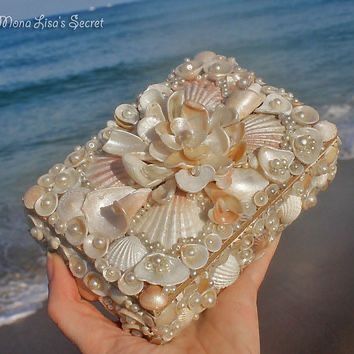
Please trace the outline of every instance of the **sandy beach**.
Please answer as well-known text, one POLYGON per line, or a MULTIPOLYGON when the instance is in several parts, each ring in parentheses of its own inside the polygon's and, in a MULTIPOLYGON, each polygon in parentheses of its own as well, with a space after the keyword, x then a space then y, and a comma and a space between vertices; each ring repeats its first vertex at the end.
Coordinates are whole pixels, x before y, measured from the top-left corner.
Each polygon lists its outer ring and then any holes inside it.
MULTIPOLYGON (((319 203, 316 207, 306 212, 292 225, 284 233, 279 247, 259 295, 259 310, 262 354, 295 354, 299 353, 324 354, 346 354, 354 352, 354 257, 354 220, 353 215, 354 161, 340 161, 337 177, 326 193, 320 194, 319 203)), ((0 354, 7 354, 63 354, 79 353, 77 348, 68 341, 51 322, 46 313, 46 304, 43 309, 31 316, 12 325, 0 327, 0 354)))

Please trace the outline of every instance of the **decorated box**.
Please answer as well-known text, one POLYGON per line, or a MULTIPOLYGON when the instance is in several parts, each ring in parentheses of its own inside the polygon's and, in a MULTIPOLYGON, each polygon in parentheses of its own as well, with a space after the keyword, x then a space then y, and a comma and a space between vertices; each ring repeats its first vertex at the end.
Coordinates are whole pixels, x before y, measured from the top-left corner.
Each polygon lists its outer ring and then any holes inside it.
POLYGON ((318 192, 327 188, 336 173, 336 164, 340 142, 335 125, 327 121, 320 121, 318 112, 284 89, 271 86, 230 58, 207 51, 186 60, 172 71, 164 82, 150 85, 134 102, 119 105, 105 128, 83 145, 75 147, 63 163, 57 163, 26 192, 23 199, 31 224, 31 235, 46 247, 61 254, 79 285, 93 293, 105 307, 119 318, 122 327, 134 335, 143 336, 157 344, 169 341, 202 312, 216 305, 219 292, 234 283, 244 268, 261 257, 263 251, 300 213, 316 204, 318 192))

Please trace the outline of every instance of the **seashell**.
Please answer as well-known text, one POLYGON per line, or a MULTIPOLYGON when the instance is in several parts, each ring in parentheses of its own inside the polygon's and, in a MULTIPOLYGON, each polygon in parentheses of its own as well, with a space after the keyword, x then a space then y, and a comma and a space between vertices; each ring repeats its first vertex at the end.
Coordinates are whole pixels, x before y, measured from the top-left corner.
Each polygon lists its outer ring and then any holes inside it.
POLYGON ((272 182, 279 183, 283 183, 287 181, 290 177, 289 164, 290 166, 295 157, 293 152, 286 150, 277 149, 269 147, 261 147, 258 152, 258 158, 259 164, 264 173, 272 182))
POLYGON ((195 60, 191 60, 183 63, 178 66, 175 70, 176 75, 180 76, 181 77, 186 80, 192 80, 196 78, 201 71, 203 67, 202 66, 202 62, 195 60))
POLYGON ((172 170, 165 167, 152 164, 148 164, 140 160, 139 158, 132 154, 125 154, 122 159, 124 167, 128 175, 138 184, 143 187, 152 187, 156 186, 162 182, 173 174, 172 170))
POLYGON ((154 89, 160 92, 163 96, 167 96, 167 97, 171 95, 173 91, 171 89, 166 83, 158 83, 156 84, 148 85, 147 90, 154 89))
POLYGON ((209 51, 203 51, 195 55, 194 60, 201 61, 203 63, 209 62, 216 58, 217 54, 215 52, 209 51))
POLYGON ((63 171, 66 167, 63 163, 58 163, 56 164, 49 169, 48 173, 50 176, 54 176, 63 171))
POLYGON ((94 263, 95 269, 101 273, 103 273, 103 270, 108 267, 109 267, 109 264, 107 260, 103 258, 97 258, 94 263))
POLYGON ((128 187, 111 187, 105 189, 92 191, 88 193, 82 207, 82 210, 86 217, 89 232, 97 236, 113 240, 123 235, 126 231, 128 226, 124 215, 117 216, 112 207, 113 203, 121 199, 134 192, 135 192, 135 189, 128 187))
POLYGON ((142 281, 145 281, 151 284, 165 286, 171 286, 182 283, 184 281, 188 278, 190 273, 188 268, 177 258, 160 253, 154 253, 146 256, 135 266, 134 271, 136 278, 142 281))
POLYGON ((175 193, 176 189, 176 183, 175 179, 171 179, 169 180, 168 180, 157 188, 152 191, 152 199, 158 203, 159 204, 165 204, 171 201, 175 193))
POLYGON ((94 259, 103 257, 106 253, 108 249, 109 244, 109 240, 103 237, 97 236, 92 234, 87 236, 84 240, 83 245, 83 249, 86 255, 94 259))
POLYGON ((209 253, 207 248, 203 245, 197 244, 190 244, 186 245, 181 246, 181 258, 184 264, 191 269, 198 269, 203 267, 207 262, 209 257, 209 253))
POLYGON ((26 208, 29 209, 33 209, 37 200, 41 197, 42 197, 46 190, 43 187, 38 185, 33 185, 35 186, 30 187, 25 193, 23 197, 23 201, 26 208))
POLYGON ((58 205, 58 195, 52 192, 45 192, 35 203, 34 208, 36 212, 39 216, 43 216, 45 217, 51 215, 56 209, 58 205))
POLYGON ((54 176, 50 174, 45 174, 38 178, 37 182, 39 186, 41 186, 47 188, 52 187, 54 184, 54 176))
POLYGON ((117 240, 111 244, 105 257, 110 265, 122 271, 124 271, 134 266, 146 255, 147 251, 140 241, 137 237, 132 235, 117 240))
POLYGON ((81 208, 84 202, 86 196, 90 189, 80 187, 80 188, 71 189, 60 198, 57 209, 57 213, 61 222, 66 223, 71 219, 75 217, 83 215, 81 208))
POLYGON ((108 141, 103 145, 102 150, 108 153, 115 155, 122 156, 125 154, 132 152, 144 152, 147 150, 147 146, 140 137, 134 134, 127 132, 123 130, 112 130, 110 135, 108 141))
POLYGON ((110 267, 106 267, 103 271, 103 276, 106 281, 111 282, 115 282, 119 279, 121 275, 119 270, 117 268, 109 266, 110 267))
POLYGON ((176 183, 180 189, 190 193, 196 193, 200 191, 210 182, 214 180, 215 174, 215 169, 211 166, 207 165, 203 165, 199 167, 198 166, 197 171, 192 170, 192 172, 182 169, 175 174, 176 183))
POLYGON ((215 109, 210 119, 210 121, 209 125, 211 129, 215 126, 227 127, 228 126, 237 123, 239 120, 238 113, 236 112, 232 109, 222 104, 219 104, 215 109))
POLYGON ((189 199, 185 196, 180 194, 176 194, 171 201, 163 205, 155 204, 150 207, 140 218, 136 220, 136 224, 131 226, 135 233, 144 232, 147 239, 151 242, 159 242, 167 249, 173 246, 179 238, 196 237, 202 229, 207 219, 206 213, 203 213, 199 206, 197 201, 189 199))
POLYGON ((322 190, 327 188, 328 184, 328 175, 327 173, 319 176, 314 176, 311 181, 311 184, 309 189, 317 188, 322 190))
POLYGON ((85 218, 82 216, 77 216, 68 221, 65 233, 65 237, 70 244, 76 246, 81 245, 88 233, 88 230, 85 218))
POLYGON ((147 116, 139 121, 137 128, 137 132, 140 137, 147 143, 150 143, 158 138, 155 128, 158 124, 162 122, 160 118, 147 116))
POLYGON ((302 208, 302 201, 300 197, 293 195, 289 195, 284 202, 280 205, 279 210, 279 215, 282 222, 282 223, 286 224, 290 224, 300 215, 302 208))
POLYGON ((164 97, 160 90, 159 90, 155 88, 151 88, 146 90, 145 90, 139 99, 139 109, 144 113, 149 105, 156 103, 160 105, 161 106, 163 106, 164 101, 164 97))
POLYGON ((323 141, 325 142, 329 141, 333 139, 337 136, 337 127, 332 123, 328 121, 324 120, 319 122, 313 127, 319 132, 321 136, 323 141))
POLYGON ((104 296, 107 294, 108 290, 108 285, 105 281, 103 277, 99 274, 95 272, 90 272, 85 275, 85 276, 83 280, 85 285, 89 290, 95 294, 100 296, 104 296))
POLYGON ((225 263, 220 265, 216 267, 211 277, 215 288, 220 290, 229 286, 239 277, 240 271, 240 266, 236 258, 231 253, 225 263))
POLYGON ((213 60, 206 62, 203 67, 204 71, 208 74, 208 78, 215 81, 226 76, 231 73, 235 66, 235 62, 232 57, 232 59, 227 59, 223 57, 216 56, 213 60))
POLYGON ((140 293, 144 286, 143 282, 137 279, 133 272, 129 270, 124 273, 118 281, 118 287, 121 292, 126 295, 131 296, 140 293))
POLYGON ((83 259, 76 255, 72 255, 68 257, 69 264, 69 268, 71 272, 75 277, 79 278, 83 278, 87 272, 88 269, 87 264, 83 259))
POLYGON ((222 100, 221 91, 219 87, 212 83, 206 80, 201 80, 199 81, 186 82, 184 85, 184 104, 197 110, 205 109, 209 111, 213 111, 216 106, 220 104, 222 100))
POLYGON ((139 302, 142 307, 147 310, 152 311, 158 311, 162 309, 167 305, 168 301, 168 296, 164 293, 163 292, 161 287, 156 285, 148 285, 142 292, 139 296, 139 302))
MULTIPOLYGON (((80 149, 76 150, 70 154, 69 154, 65 160, 65 166, 76 167, 85 162, 86 158, 86 152, 85 148, 78 148, 80 149)), ((62 172, 64 172, 64 170, 59 171, 61 172, 55 173, 52 172, 52 174, 56 176, 58 174, 62 172)), ((60 168, 60 167, 56 169, 54 169, 58 171, 60 168)))
POLYGON ((283 138, 285 130, 285 128, 280 122, 274 115, 262 114, 252 114, 243 120, 244 126, 244 141, 246 142, 247 150, 252 151, 262 146, 279 148, 283 138))
POLYGON ((122 104, 118 106, 117 106, 114 113, 114 116, 118 126, 125 128, 130 129, 138 123, 139 119, 139 113, 135 106, 131 104, 122 104))
POLYGON ((86 177, 90 183, 92 187, 99 189, 116 186, 123 186, 128 184, 131 180, 125 171, 122 161, 121 157, 117 156, 113 156, 107 155, 108 156, 101 155, 103 156, 95 156, 94 160, 89 164, 86 174, 86 177))
POLYGON ((317 123, 319 120, 319 115, 317 111, 313 108, 309 106, 304 105, 300 105, 293 108, 293 110, 291 116, 294 120, 296 122, 301 125, 308 125, 317 123))
POLYGON ((254 194, 259 191, 264 189, 269 183, 260 173, 252 169, 248 168, 232 168, 232 182, 229 188, 226 189, 225 192, 237 198, 240 202, 246 203, 252 201, 254 194))
POLYGON ((168 116, 169 121, 172 121, 174 118, 181 117, 181 111, 184 98, 184 90, 179 90, 174 92, 171 96, 169 96, 167 104, 168 116))
POLYGON ((62 194, 66 192, 71 188, 77 187, 79 183, 80 177, 79 173, 73 168, 71 167, 67 169, 66 169, 58 174, 54 177, 54 183, 53 192, 55 193, 62 194))
POLYGON ((158 316, 155 320, 157 328, 158 327, 159 327, 171 324, 176 318, 177 316, 177 307, 176 303, 172 302, 161 311, 158 316))
POLYGON ((261 91, 261 85, 254 83, 248 88, 244 90, 237 88, 230 94, 226 101, 226 106, 232 109, 237 112, 241 120, 246 117, 256 109, 265 99, 265 95, 261 91))
POLYGON ((320 154, 321 150, 323 144, 321 135, 319 131, 313 128, 300 128, 296 129, 292 137, 291 141, 293 150, 295 155, 299 160, 305 164, 310 164, 316 160, 320 154))
POLYGON ((282 96, 278 94, 274 93, 272 93, 267 96, 266 97, 263 103, 260 107, 255 110, 255 112, 259 113, 278 114, 285 114, 287 115, 291 113, 292 108, 292 104, 286 99, 282 96))
POLYGON ((216 252, 220 250, 222 245, 222 240, 219 234, 215 233, 209 233, 211 234, 207 234, 204 239, 204 243, 209 251, 212 252, 216 252))

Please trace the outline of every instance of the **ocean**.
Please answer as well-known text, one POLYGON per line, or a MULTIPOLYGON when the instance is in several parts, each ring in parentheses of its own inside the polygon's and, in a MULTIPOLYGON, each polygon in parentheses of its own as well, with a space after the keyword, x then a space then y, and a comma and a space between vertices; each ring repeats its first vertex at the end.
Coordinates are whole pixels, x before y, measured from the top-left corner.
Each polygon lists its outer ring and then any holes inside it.
MULTIPOLYGON (((338 124, 343 142, 342 159, 354 158, 354 4, 352 0, 319 1, 207 0, 171 1, 162 0, 145 0, 77 13, 81 19, 104 19, 103 28, 72 29, 68 27, 47 29, 21 28, 0 28, 0 118, 1 128, 0 151, 0 186, 1 190, 0 211, 0 325, 8 324, 32 313, 41 307, 47 295, 44 254, 29 235, 21 203, 21 194, 56 162, 61 162, 75 145, 84 143, 112 117, 113 110, 119 103, 132 101, 148 84, 164 80, 170 70, 185 58, 207 49, 236 58, 241 65, 254 71, 270 84, 288 89, 305 102, 317 107, 322 117, 338 124)), ((60 17, 66 21, 71 17, 67 14, 60 17)))

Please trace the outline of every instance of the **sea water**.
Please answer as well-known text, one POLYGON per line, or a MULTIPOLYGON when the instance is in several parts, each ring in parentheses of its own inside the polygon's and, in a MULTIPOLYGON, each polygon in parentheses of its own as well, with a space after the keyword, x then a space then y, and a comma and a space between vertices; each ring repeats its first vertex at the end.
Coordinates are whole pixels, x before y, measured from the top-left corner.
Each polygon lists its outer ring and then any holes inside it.
POLYGON ((211 50, 230 56, 235 56, 240 65, 254 71, 270 84, 286 88, 304 101, 316 107, 323 118, 333 121, 339 125, 343 142, 342 158, 352 158, 354 154, 354 95, 353 91, 354 77, 353 65, 354 51, 354 1, 301 1, 193 0, 183 1, 145 0, 74 14, 52 16, 48 21, 69 21, 73 15, 85 21, 103 20, 102 28, 58 26, 33 28, 33 20, 27 28, 0 28, 0 186, 1 190, 0 209, 0 324, 10 323, 33 312, 40 307, 47 294, 44 257, 39 247, 29 236, 21 203, 21 194, 56 162, 61 162, 75 145, 84 143, 112 117, 113 110, 119 103, 133 101, 135 97, 147 84, 164 80, 172 67, 201 50, 211 50))

